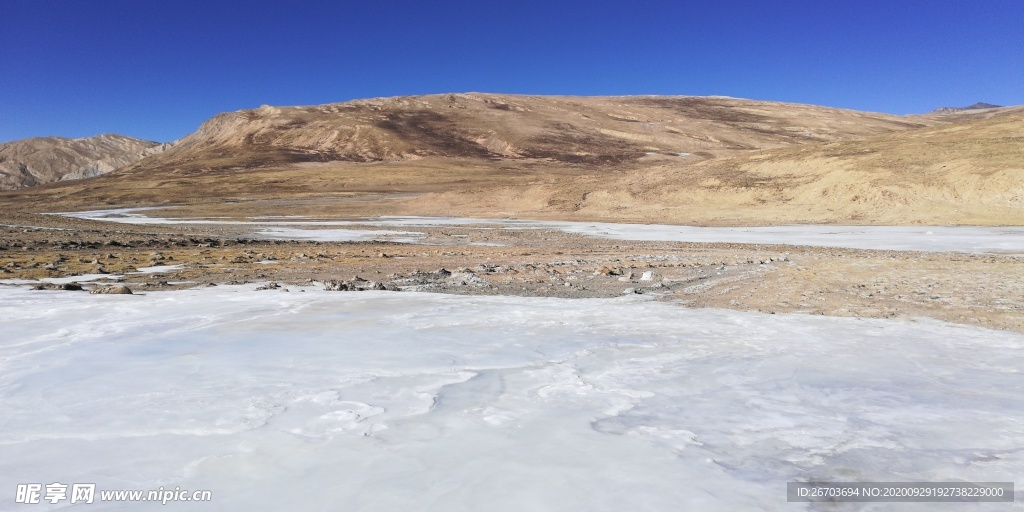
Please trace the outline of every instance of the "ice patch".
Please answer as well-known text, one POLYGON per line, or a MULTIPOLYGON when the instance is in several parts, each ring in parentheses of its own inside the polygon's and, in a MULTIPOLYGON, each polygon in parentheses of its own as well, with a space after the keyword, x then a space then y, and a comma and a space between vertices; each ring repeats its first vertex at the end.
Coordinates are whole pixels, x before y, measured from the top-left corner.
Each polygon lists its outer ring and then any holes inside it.
POLYGON ((174 265, 160 265, 144 267, 138 267, 134 273, 135 274, 148 274, 170 272, 180 270, 185 266, 182 264, 176 264, 174 265))
POLYGON ((795 510, 785 499, 785 482, 797 479, 1001 481, 1024 474, 1024 378, 1024 335, 930 321, 871 320, 688 309, 635 297, 577 300, 378 292, 278 294, 253 293, 250 286, 224 286, 172 292, 151 292, 130 301, 101 300, 82 294, 43 294, 15 288, 0 289, 0 318, 6 319, 0 343, 0 490, 25 482, 94 482, 102 489, 168 486, 215 490, 211 510, 284 510, 301 494, 304 510, 795 510))
POLYGON ((424 234, 404 231, 341 229, 304 229, 272 227, 261 229, 256 235, 261 238, 302 240, 325 241, 387 241, 403 243, 416 243, 424 234))
POLYGON ((140 224, 206 224, 266 226, 258 235, 267 238, 339 241, 381 240, 415 243, 422 237, 422 233, 378 231, 354 229, 358 226, 415 227, 467 226, 481 229, 500 228, 521 230, 528 229, 547 229, 616 240, 797 245, 878 250, 939 251, 1024 254, 1024 227, 942 226, 864 226, 796 225, 756 227, 702 227, 652 224, 638 224, 440 217, 392 216, 350 220, 232 221, 149 217, 136 212, 161 208, 132 208, 126 209, 61 213, 70 217, 140 224), (353 226, 353 229, 324 230, 309 227, 353 226))
POLYGON ((16 278, 6 279, 0 279, 0 284, 19 285, 44 283, 57 284, 65 284, 74 282, 83 283, 106 279, 113 280, 120 280, 123 276, 111 274, 86 274, 82 275, 34 279, 20 279, 16 278))

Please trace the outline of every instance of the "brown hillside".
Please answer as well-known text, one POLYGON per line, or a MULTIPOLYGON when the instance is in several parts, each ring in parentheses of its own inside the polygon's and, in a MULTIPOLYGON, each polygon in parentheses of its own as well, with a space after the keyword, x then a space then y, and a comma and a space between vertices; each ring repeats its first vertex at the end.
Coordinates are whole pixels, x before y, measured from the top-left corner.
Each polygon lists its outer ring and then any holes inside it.
POLYGON ((32 210, 94 208, 109 205, 198 204, 193 210, 248 212, 355 215, 401 214, 535 217, 713 224, 763 224, 809 222, 873 223, 1016 224, 1024 222, 1021 212, 1022 108, 901 117, 811 106, 711 97, 547 97, 471 94, 452 94, 357 101, 312 107, 270 107, 218 115, 170 149, 107 175, 79 182, 60 183, 1 197, 2 201, 32 210), (223 208, 225 200, 243 202, 223 208), (271 204, 247 201, 276 200, 271 204))
POLYGON ((543 159, 565 164, 606 165, 635 161, 651 153, 676 157, 683 152, 698 160, 751 150, 877 134, 924 125, 924 121, 820 107, 721 98, 677 97, 560 97, 471 94, 448 94, 365 100, 308 107, 271 107, 221 114, 207 122, 172 149, 135 167, 147 169, 199 169, 236 167, 251 168, 303 162, 392 162, 434 157, 479 159, 486 161, 543 159))
POLYGON ((804 223, 925 224, 1024 224, 1024 108, 1015 108, 993 115, 903 132, 851 140, 761 151, 684 166, 659 164, 615 179, 593 176, 570 183, 553 181, 522 190, 503 189, 489 193, 485 200, 472 193, 450 192, 417 199, 421 204, 446 205, 457 211, 492 210, 503 204, 519 203, 514 215, 550 215, 557 211, 570 218, 615 219, 646 222, 656 219, 677 223, 752 224, 804 223))
POLYGON ((910 129, 937 122, 927 118, 909 120, 894 116, 812 106, 711 97, 552 97, 474 94, 451 94, 356 101, 312 107, 267 107, 218 115, 169 149, 105 176, 80 183, 54 185, 16 199, 20 203, 64 201, 73 205, 140 204, 349 192, 423 192, 475 186, 516 186, 549 176, 578 176, 595 172, 616 174, 668 163, 687 166, 706 159, 740 154, 753 150, 815 143, 910 129))
POLYGON ((56 181, 86 178, 106 173, 145 157, 162 147, 157 143, 114 134, 104 134, 86 138, 71 139, 59 137, 43 137, 24 139, 0 144, 0 190, 8 190, 39 185, 56 181))

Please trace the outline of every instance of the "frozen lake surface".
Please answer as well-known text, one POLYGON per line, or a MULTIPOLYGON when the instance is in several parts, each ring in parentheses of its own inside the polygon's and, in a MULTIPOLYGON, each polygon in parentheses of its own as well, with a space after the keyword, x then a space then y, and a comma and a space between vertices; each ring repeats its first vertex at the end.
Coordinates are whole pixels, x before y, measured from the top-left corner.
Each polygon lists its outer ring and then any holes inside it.
POLYGON ((263 217, 250 221, 229 221, 214 219, 181 219, 152 217, 142 213, 159 208, 126 209, 63 213, 70 217, 138 224, 197 224, 250 225, 257 229, 253 234, 266 238, 299 239, 331 241, 385 240, 410 243, 416 243, 423 233, 404 231, 389 231, 358 229, 354 226, 399 227, 403 228, 461 226, 491 229, 548 229, 583 235, 617 240, 797 245, 862 249, 1024 254, 1024 227, 938 226, 859 226, 803 225, 759 227, 703 227, 670 225, 461 218, 449 217, 381 217, 351 220, 269 220, 263 217), (348 225, 349 229, 321 229, 348 225))
POLYGON ((240 226, 251 226, 255 228, 253 235, 261 238, 327 241, 388 241, 402 243, 416 243, 423 233, 402 231, 356 229, 310 229, 336 226, 373 225, 367 222, 337 221, 268 220, 280 217, 260 217, 249 221, 227 220, 216 218, 185 219, 153 217, 140 212, 161 210, 167 207, 149 207, 147 208, 132 208, 60 213, 59 215, 75 218, 141 225, 161 225, 174 224, 240 226))
MULTIPOLYGON (((94 295, 0 287, 0 467, 1 511, 16 508, 10 497, 18 482, 96 483, 98 489, 151 489, 160 486, 212 491, 212 502, 168 505, 185 510, 432 511, 813 510, 805 504, 786 503, 785 482, 799 479, 976 481, 1024 480, 1024 335, 930 321, 870 320, 693 309, 632 297, 578 300, 382 292, 254 291, 251 284, 132 295, 94 295)), ((934 510, 934 504, 876 504, 873 510, 934 510)), ((95 503, 93 510, 140 510, 142 503, 95 503)), ((973 505, 970 510, 1006 510, 1010 504, 973 505)))

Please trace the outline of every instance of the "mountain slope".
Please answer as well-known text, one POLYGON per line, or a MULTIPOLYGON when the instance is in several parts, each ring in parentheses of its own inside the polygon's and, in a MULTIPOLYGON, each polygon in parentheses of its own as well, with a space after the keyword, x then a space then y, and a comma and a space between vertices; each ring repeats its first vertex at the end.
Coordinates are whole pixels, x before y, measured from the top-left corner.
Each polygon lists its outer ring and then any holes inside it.
POLYGON ((949 114, 975 110, 995 109, 1002 108, 1002 106, 981 102, 980 102, 964 107, 941 107, 930 112, 932 114, 949 114))
POLYGON ((57 137, 43 137, 26 139, 0 144, 0 191, 40 185, 61 180, 78 179, 100 175, 134 162, 159 150, 163 146, 157 143, 114 134, 104 134, 86 138, 72 139, 57 137))
POLYGON ((710 97, 566 97, 499 95, 469 93, 363 100, 309 107, 271 107, 221 114, 212 118, 170 150, 134 167, 150 171, 269 167, 305 162, 393 162, 435 157, 482 160, 541 160, 570 165, 618 165, 654 155, 678 157, 681 152, 699 160, 750 150, 876 134, 922 126, 925 122, 892 116, 810 106, 710 97))
POLYGON ((858 223, 870 224, 1024 224, 1024 142, 1024 108, 1013 107, 948 114, 901 117, 811 106, 712 97, 548 97, 468 94, 364 100, 312 107, 268 107, 218 115, 173 147, 103 176, 75 182, 63 182, 5 195, 7 200, 33 210, 82 209, 111 205, 188 204, 202 214, 399 215, 506 216, 700 224, 858 223))
MULTIPOLYGON (((1024 224, 1024 108, 1015 107, 989 117, 866 138, 770 150, 707 161, 686 168, 672 165, 654 166, 611 180, 598 178, 538 185, 529 190, 503 190, 490 193, 486 200, 492 204, 508 202, 513 194, 521 205, 536 211, 563 210, 562 216, 645 221, 656 219, 680 223, 751 224, 806 223, 902 224, 1024 224)), ((479 195, 449 192, 418 200, 465 210, 480 207, 479 195)))

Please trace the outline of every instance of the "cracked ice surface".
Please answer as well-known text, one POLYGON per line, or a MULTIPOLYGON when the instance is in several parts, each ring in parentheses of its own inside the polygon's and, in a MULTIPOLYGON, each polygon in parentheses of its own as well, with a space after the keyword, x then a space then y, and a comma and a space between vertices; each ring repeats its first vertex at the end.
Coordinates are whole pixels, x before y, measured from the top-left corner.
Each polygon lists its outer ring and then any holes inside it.
MULTIPOLYGON (((809 505, 785 502, 785 482, 798 479, 1019 481, 1024 472, 1024 335, 928 321, 865 320, 683 308, 638 297, 578 300, 379 292, 253 292, 250 285, 221 287, 118 297, 0 288, 0 318, 6 319, 0 345, 0 494, 0 511, 14 507, 10 495, 18 482, 96 483, 98 489, 149 489, 161 486, 212 490, 213 502, 187 504, 190 510, 394 510, 440 511, 803 510, 809 505)), ((95 510, 145 510, 140 503, 96 503, 95 510)), ((927 504, 875 504, 875 510, 930 510, 927 504)))

